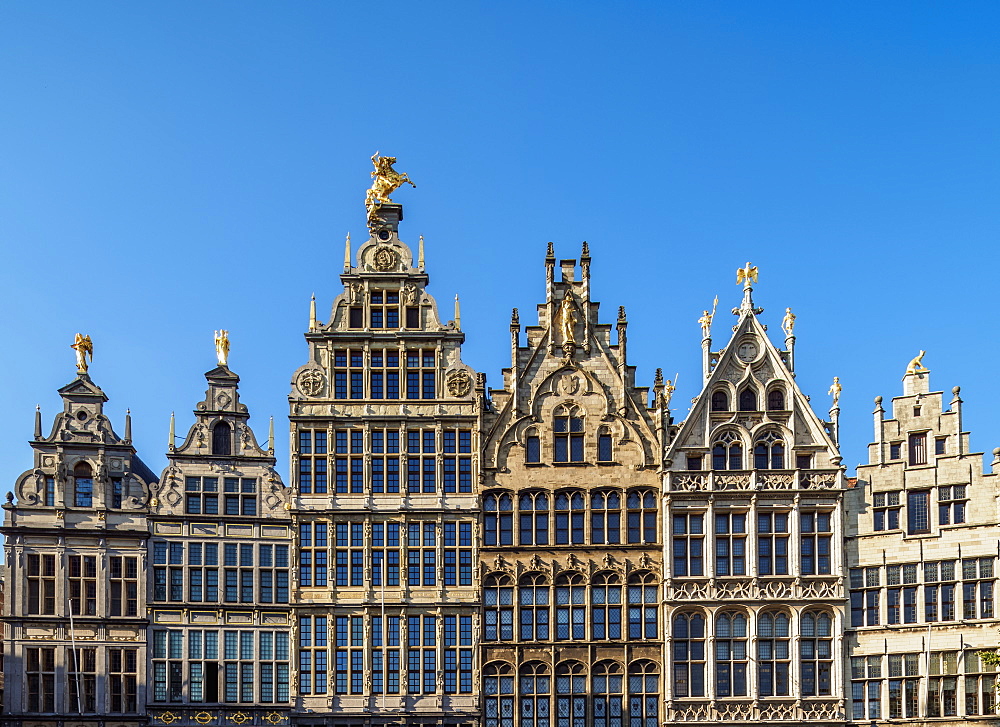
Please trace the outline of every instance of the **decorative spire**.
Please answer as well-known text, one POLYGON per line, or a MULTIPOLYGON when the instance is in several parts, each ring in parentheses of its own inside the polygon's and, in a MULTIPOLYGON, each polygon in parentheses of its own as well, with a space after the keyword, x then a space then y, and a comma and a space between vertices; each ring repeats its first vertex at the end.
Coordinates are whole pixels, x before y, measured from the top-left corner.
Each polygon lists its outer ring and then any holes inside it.
POLYGON ((619 306, 618 313, 618 322, 620 323, 626 321, 626 315, 624 306, 619 306))
POLYGON ((583 241, 582 245, 581 260, 589 260, 590 258, 589 246, 587 241, 583 241))
POLYGON ((554 260, 554 247, 553 242, 549 241, 547 244, 546 258, 554 260))
POLYGON ((271 416, 269 422, 268 446, 268 450, 269 454, 273 454, 274 448, 274 418, 275 417, 271 416))
POLYGON ((310 308, 309 331, 311 332, 317 330, 317 323, 316 300, 314 292, 311 297, 310 308))
POLYGON ((175 448, 175 415, 172 410, 170 417, 168 441, 168 452, 173 452, 175 448))
POLYGON ((753 304, 752 295, 752 283, 758 282, 758 268, 747 261, 746 267, 736 270, 736 284, 743 283, 744 296, 740 308, 733 308, 733 314, 738 315, 759 314, 763 312, 763 308, 755 308, 753 304))
POLYGON ((40 409, 40 405, 36 405, 35 419, 34 426, 34 438, 39 441, 42 437, 42 422, 40 409))
POLYGON ((222 367, 227 367, 228 357, 230 348, 230 344, 228 334, 228 330, 223 329, 221 330, 216 330, 214 340, 218 365, 222 367))
POLYGON ((457 329, 461 329, 460 304, 459 297, 456 293, 455 298, 455 310, 454 315, 455 325, 457 329))
POLYGON ((658 393, 663 389, 663 381, 662 368, 657 368, 655 372, 654 379, 654 387, 653 385, 654 393, 658 393))
POLYGON ((510 326, 519 326, 519 312, 517 308, 512 309, 511 319, 510 326))
POLYGON ((351 267, 351 245, 350 234, 349 231, 346 235, 345 243, 344 266, 344 272, 349 274, 351 267))
POLYGON ((124 439, 126 443, 131 443, 132 439, 132 426, 130 413, 130 409, 127 408, 126 412, 125 423, 125 428, 124 439))
POLYGON ((419 235, 418 252, 418 270, 423 272, 425 268, 424 243, 424 239, 423 235, 419 235))

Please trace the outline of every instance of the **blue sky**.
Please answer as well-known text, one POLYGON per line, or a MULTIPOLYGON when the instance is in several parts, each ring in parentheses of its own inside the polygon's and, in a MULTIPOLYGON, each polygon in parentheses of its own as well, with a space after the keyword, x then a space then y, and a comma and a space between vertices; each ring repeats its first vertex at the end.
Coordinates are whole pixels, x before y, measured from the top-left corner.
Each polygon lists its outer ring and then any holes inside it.
MULTIPOLYGON (((0 475, 8 485, 31 464, 28 445, 35 403, 42 404, 46 431, 59 404, 55 391, 74 377, 72 334, 82 330, 95 340, 92 376, 111 398, 108 410, 119 425, 131 407, 136 445, 155 472, 163 468, 169 413, 175 409, 183 433, 214 361, 212 331, 231 330, 232 359, 260 438, 275 415, 282 472, 287 462, 287 396, 291 372, 304 362, 309 294, 316 292, 322 317, 338 291, 345 232, 364 239, 364 195, 373 151, 394 155, 419 186, 394 195, 405 207, 404 240, 425 236, 431 289, 446 310, 458 292, 468 338, 463 358, 497 385, 507 361, 509 308, 519 307, 526 324, 544 293, 543 256, 550 239, 559 257, 577 257, 583 239, 592 247, 594 294, 610 323, 619 304, 629 311, 631 361, 648 384, 656 367, 680 374, 677 419, 699 389, 701 312, 718 293, 722 312, 740 302, 733 271, 749 259, 761 269, 756 298, 775 337, 786 305, 798 314, 797 381, 824 415, 831 377, 842 377, 842 449, 850 469, 867 455, 874 395, 895 396, 907 361, 924 348, 934 390, 960 385, 974 450, 1000 447, 996 389, 995 285, 1000 227, 1000 52, 998 3, 592 2, 477 3, 45 2, 21 0, 0 4, 0 303, 4 308, 0 437, 0 475)), ((729 325, 723 312, 716 323, 716 341, 729 325)))

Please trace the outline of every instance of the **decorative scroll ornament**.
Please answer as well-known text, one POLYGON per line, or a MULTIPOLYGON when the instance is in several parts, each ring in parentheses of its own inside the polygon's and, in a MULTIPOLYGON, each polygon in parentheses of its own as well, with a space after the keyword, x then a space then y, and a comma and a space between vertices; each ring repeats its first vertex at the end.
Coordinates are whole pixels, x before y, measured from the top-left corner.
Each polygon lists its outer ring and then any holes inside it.
POLYGON ((315 370, 309 370, 302 373, 299 377, 297 382, 297 386, 301 393, 306 396, 313 397, 320 395, 325 385, 325 376, 321 371, 315 370))
POLYGON ((93 358, 93 345, 90 336, 76 333, 74 343, 70 345, 76 352, 76 361, 78 373, 83 374, 87 373, 89 368, 88 359, 88 355, 91 362, 93 358))
POLYGON ((471 391, 472 385, 472 380, 468 373, 462 370, 457 370, 449 373, 446 378, 446 385, 450 395, 456 397, 464 397, 471 391))

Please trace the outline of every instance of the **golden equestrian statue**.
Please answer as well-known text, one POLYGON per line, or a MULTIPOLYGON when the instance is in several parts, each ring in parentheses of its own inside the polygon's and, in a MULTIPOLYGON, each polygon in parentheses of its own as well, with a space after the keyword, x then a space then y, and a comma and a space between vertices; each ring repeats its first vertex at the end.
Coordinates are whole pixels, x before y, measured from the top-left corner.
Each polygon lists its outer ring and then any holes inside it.
POLYGON ((391 203, 390 194, 404 184, 410 184, 413 188, 417 187, 409 178, 407 174, 398 172, 392 167, 397 162, 397 157, 380 157, 378 150, 371 158, 375 169, 370 174, 374 178, 371 188, 367 190, 365 203, 368 211, 369 224, 376 217, 375 212, 378 206, 384 203, 391 203))
POLYGON ((87 373, 89 368, 87 358, 89 356, 91 363, 93 358, 93 345, 90 336, 76 333, 74 343, 70 345, 76 352, 77 372, 83 374, 87 373))
POLYGON ((922 363, 922 359, 927 351, 920 350, 919 355, 912 359, 908 365, 905 374, 911 374, 924 373, 930 371, 922 363))

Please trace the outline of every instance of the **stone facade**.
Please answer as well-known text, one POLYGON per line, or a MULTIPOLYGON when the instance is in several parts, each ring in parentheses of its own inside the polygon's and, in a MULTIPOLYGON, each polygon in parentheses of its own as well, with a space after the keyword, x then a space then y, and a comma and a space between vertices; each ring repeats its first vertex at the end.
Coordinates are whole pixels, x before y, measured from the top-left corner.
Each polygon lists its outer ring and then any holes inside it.
POLYGON ((903 395, 892 399, 888 416, 878 396, 874 416, 875 441, 869 445, 869 463, 858 468, 857 486, 848 492, 846 529, 850 595, 849 623, 845 677, 850 717, 859 721, 890 719, 916 724, 996 724, 996 669, 982 663, 978 651, 996 648, 1000 622, 994 602, 998 550, 997 473, 1000 468, 1000 454, 995 450, 992 474, 982 474, 983 453, 970 451, 969 434, 962 430, 962 401, 956 386, 945 410, 943 392, 930 392, 929 371, 923 370, 903 376, 903 395))
POLYGON ((17 479, 5 507, 4 709, 0 727, 301 725, 343 727, 403 724, 500 727, 652 727, 672 722, 836 726, 878 723, 995 724, 995 672, 980 661, 977 651, 996 646, 995 575, 1000 547, 995 474, 986 474, 963 429, 957 387, 947 412, 920 365, 912 366, 888 419, 878 398, 870 460, 849 480, 838 451, 838 404, 822 420, 795 383, 795 339, 787 317, 783 348, 771 342, 747 278, 729 342, 714 350, 709 313, 702 320, 703 387, 681 422, 670 405, 675 386, 657 371, 652 387, 639 386, 629 361, 626 311, 603 323, 591 294, 591 254, 558 262, 551 244, 544 259, 545 297, 532 324, 522 327, 516 308, 509 323, 511 361, 496 389, 463 362, 460 309, 446 322, 429 292, 421 238, 416 253, 400 239, 401 205, 374 202, 369 212, 370 237, 355 251, 347 240, 340 292, 323 322, 311 306, 305 363, 292 374, 289 404, 291 458, 287 486, 276 469, 272 431, 261 447, 238 396, 239 377, 223 364, 206 373, 208 389, 179 445, 172 418, 164 471, 157 479, 132 448, 129 421, 119 437, 102 411, 106 397, 85 371, 60 391, 64 405, 47 437, 36 414, 33 468, 17 479))

